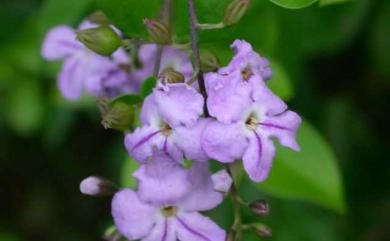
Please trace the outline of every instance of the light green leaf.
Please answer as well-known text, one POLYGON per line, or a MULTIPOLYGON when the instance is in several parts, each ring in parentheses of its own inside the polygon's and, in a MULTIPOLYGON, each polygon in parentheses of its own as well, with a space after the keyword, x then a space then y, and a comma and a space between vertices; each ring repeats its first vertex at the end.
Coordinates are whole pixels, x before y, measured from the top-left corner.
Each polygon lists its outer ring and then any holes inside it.
POLYGON ((290 80, 284 68, 276 62, 272 60, 270 61, 273 73, 273 78, 267 82, 271 90, 277 95, 284 100, 288 100, 292 98, 293 96, 293 88, 291 84, 290 80))
POLYGON ((340 173, 335 156, 329 145, 313 127, 304 121, 299 131, 298 138, 298 142, 301 147, 301 151, 296 153, 288 149, 278 146, 273 168, 269 177, 266 182, 258 185, 259 188, 276 196, 284 198, 308 201, 339 212, 344 212, 346 208, 343 193, 343 188, 340 173))
POLYGON ((121 186, 131 188, 135 188, 136 186, 136 181, 134 177, 131 175, 135 172, 134 171, 138 169, 139 165, 138 163, 127 155, 126 155, 125 159, 123 163, 123 167, 120 169, 122 170, 121 177, 121 186))
POLYGON ((270 0, 271 2, 275 3, 275 4, 285 8, 293 9, 297 9, 306 7, 319 0, 270 0))

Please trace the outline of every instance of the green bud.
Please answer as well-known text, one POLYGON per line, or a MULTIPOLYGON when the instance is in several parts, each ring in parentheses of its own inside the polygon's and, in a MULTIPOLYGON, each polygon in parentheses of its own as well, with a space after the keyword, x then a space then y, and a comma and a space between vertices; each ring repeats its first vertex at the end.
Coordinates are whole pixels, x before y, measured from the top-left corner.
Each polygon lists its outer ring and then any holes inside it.
POLYGON ((102 27, 93 28, 79 31, 77 34, 77 39, 85 45, 89 49, 93 51, 98 54, 105 56, 110 56, 114 52, 121 46, 122 42, 121 38, 118 35, 113 29, 108 26, 100 26, 102 27))
POLYGON ((92 22, 99 25, 109 25, 110 23, 108 19, 104 13, 103 11, 99 10, 91 14, 88 19, 92 22))
POLYGON ((108 241, 124 241, 126 240, 119 232, 115 226, 109 226, 105 231, 102 237, 103 240, 108 241))
POLYGON ((254 224, 254 229, 257 235, 262 238, 271 238, 272 236, 272 229, 264 224, 254 224))
POLYGON ((250 203, 249 206, 249 207, 253 213, 257 215, 257 216, 264 217, 269 215, 270 209, 268 203, 264 200, 260 199, 262 200, 256 200, 250 203))
POLYGON ((219 60, 216 55, 212 52, 208 50, 201 50, 200 54, 201 68, 204 73, 211 72, 215 72, 220 66, 219 60))
POLYGON ((106 100, 100 100, 99 104, 99 108, 102 115, 102 119, 101 123, 105 129, 113 129, 121 131, 125 131, 130 130, 132 126, 134 121, 134 106, 129 104, 124 103, 119 101, 110 102, 106 100))
POLYGON ((146 27, 152 41, 158 44, 165 45, 171 44, 172 40, 171 37, 171 33, 167 25, 157 20, 149 19, 144 19, 144 23, 146 27))
POLYGON ((165 69, 160 76, 161 81, 163 84, 170 83, 184 83, 184 77, 181 73, 177 72, 172 68, 168 67, 170 68, 165 69))
POLYGON ((232 2, 226 7, 224 15, 223 22, 226 26, 230 26, 239 22, 246 12, 249 6, 250 2, 250 0, 232 0, 232 2))

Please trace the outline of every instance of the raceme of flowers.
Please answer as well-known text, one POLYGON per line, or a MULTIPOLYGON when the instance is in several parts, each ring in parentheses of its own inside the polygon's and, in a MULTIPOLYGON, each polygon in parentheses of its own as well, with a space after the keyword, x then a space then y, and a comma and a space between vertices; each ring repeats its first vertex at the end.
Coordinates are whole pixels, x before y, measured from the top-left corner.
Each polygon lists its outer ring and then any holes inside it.
MULTIPOLYGON (((213 209, 221 203, 232 185, 232 179, 227 171, 222 170, 213 174, 209 170, 209 161, 214 160, 221 163, 231 163, 241 161, 248 176, 255 182, 264 181, 269 174, 275 154, 274 140, 282 145, 298 152, 299 146, 296 141, 296 133, 302 119, 294 112, 289 110, 286 104, 267 87, 267 82, 273 77, 268 61, 254 52, 250 44, 242 40, 236 40, 232 45, 234 56, 227 66, 204 75, 207 95, 206 101, 195 85, 187 84, 193 74, 192 65, 187 53, 168 47, 164 47, 160 74, 167 68, 172 68, 184 76, 185 81, 178 83, 163 82, 161 77, 152 92, 144 100, 140 116, 141 125, 132 132, 125 135, 125 146, 129 155, 141 165, 133 174, 138 184, 135 190, 127 188, 117 191, 112 200, 112 214, 115 225, 120 233, 129 240, 156 241, 226 241, 226 232, 201 212, 213 209), (185 160, 192 160, 192 166, 185 165, 185 160), (204 104, 209 112, 209 117, 204 114, 204 104)), ((58 76, 58 87, 65 98, 76 101, 84 94, 100 97, 113 98, 120 95, 138 92, 142 81, 152 75, 158 46, 151 44, 142 45, 138 50, 138 58, 141 64, 137 67, 123 48, 118 49, 110 58, 101 56, 89 50, 76 40, 74 30, 66 26, 55 27, 48 33, 42 49, 43 56, 49 60, 63 60, 62 70, 58 76)), ((91 178, 82 183, 81 189, 84 194, 98 193, 99 182, 91 178)), ((90 28, 92 24, 85 21, 78 29, 90 28)))

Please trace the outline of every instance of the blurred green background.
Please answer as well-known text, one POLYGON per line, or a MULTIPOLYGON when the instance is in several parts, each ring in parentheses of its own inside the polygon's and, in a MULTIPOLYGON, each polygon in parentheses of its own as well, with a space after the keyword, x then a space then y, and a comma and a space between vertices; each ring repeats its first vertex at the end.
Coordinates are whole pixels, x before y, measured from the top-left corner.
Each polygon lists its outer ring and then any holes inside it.
MULTIPOLYGON (((243 196, 249 199, 264 198, 270 202, 272 211, 270 217, 261 220, 273 228, 274 235, 273 240, 287 241, 336 241, 349 240, 384 241, 390 238, 390 141, 389 137, 390 105, 390 0, 353 0, 338 4, 325 4, 333 1, 321 0, 323 7, 316 4, 300 10, 285 9, 265 0, 254 0, 254 5, 239 25, 233 28, 233 37, 244 38, 251 42, 258 51, 271 59, 276 75, 270 86, 313 126, 331 147, 325 154, 336 160, 340 170, 345 202, 336 207, 325 205, 321 195, 307 200, 288 194, 291 187, 280 181, 278 192, 273 189, 276 185, 273 177, 263 193, 262 189, 245 182, 242 189, 243 196)), ((98 8, 93 0, 2 0, 0 10, 0 241, 99 240, 103 231, 111 223, 109 198, 94 199, 80 194, 78 188, 79 183, 84 177, 94 174, 108 177, 118 182, 130 176, 123 167, 126 163, 126 154, 122 143, 123 135, 117 132, 104 130, 100 124, 100 117, 94 101, 86 98, 79 102, 69 103, 61 97, 56 87, 55 77, 61 67, 60 63, 47 63, 40 56, 41 43, 48 29, 59 24, 69 24, 76 26, 86 16, 98 8)), ((213 47, 225 64, 231 55, 228 49, 230 38, 223 41, 211 41, 203 45, 213 47)), ((230 205, 226 203, 210 214, 224 226, 228 226, 232 216, 227 211, 230 205)), ((308 161, 319 170, 324 166, 322 152, 308 161)), ((276 163, 274 174, 283 173, 276 163)), ((243 213, 248 220, 253 219, 248 213, 243 213)), ((288 180, 290 173, 286 172, 284 176, 288 180)), ((248 236, 247 240, 259 240, 248 236)))

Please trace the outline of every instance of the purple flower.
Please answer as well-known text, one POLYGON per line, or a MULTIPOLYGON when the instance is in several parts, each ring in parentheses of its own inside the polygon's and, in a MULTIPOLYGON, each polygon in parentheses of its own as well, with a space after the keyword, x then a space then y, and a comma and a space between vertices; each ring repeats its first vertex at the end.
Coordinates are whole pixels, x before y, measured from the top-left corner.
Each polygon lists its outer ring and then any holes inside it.
POLYGON ((199 119, 203 111, 203 98, 195 89, 185 84, 179 84, 169 84, 165 85, 159 84, 154 90, 152 94, 145 99, 141 113, 141 119, 142 127, 138 128, 132 133, 126 135, 125 142, 126 147, 130 155, 136 160, 142 163, 146 161, 152 156, 154 149, 161 150, 167 154, 173 159, 180 162, 183 158, 183 154, 188 159, 203 161, 208 159, 201 147, 200 140, 200 136, 209 119, 199 119))
MULTIPOLYGON (((198 213, 198 211, 204 211, 212 209, 221 203, 223 199, 222 194, 214 191, 207 163, 194 163, 193 167, 189 170, 184 170, 179 174, 178 167, 172 167, 164 168, 169 162, 165 162, 161 158, 152 164, 151 170, 145 170, 146 167, 137 171, 136 177, 140 183, 138 194, 129 189, 122 190, 115 195, 112 202, 112 213, 115 224, 120 232, 127 238, 131 240, 153 241, 157 240, 168 241, 174 241, 178 240, 185 241, 199 240, 210 241, 225 241, 225 232, 210 219, 198 213), (170 202, 161 202, 161 196, 172 198, 170 202), (185 175, 186 179, 182 179, 185 175)), ((170 161, 173 166, 175 162, 170 161)))
POLYGON ((272 71, 269 65, 269 61, 261 56, 257 53, 253 51, 252 46, 247 42, 243 40, 235 40, 231 46, 234 50, 235 54, 233 58, 227 67, 221 68, 218 72, 221 74, 227 74, 237 71, 235 70, 240 70, 244 78, 249 78, 253 75, 259 76, 262 80, 266 81, 272 78, 272 71))
MULTIPOLYGON (((164 47, 160 65, 160 75, 166 68, 173 68, 177 72, 181 73, 187 80, 191 78, 193 70, 192 65, 187 53, 170 47, 164 47)), ((130 75, 131 80, 136 83, 138 83, 139 87, 143 80, 153 75, 153 72, 156 60, 157 50, 157 45, 153 44, 144 44, 139 49, 138 56, 141 66, 138 70, 133 71, 130 75)))
MULTIPOLYGON (((230 116, 234 116, 234 119, 226 118, 226 122, 212 121, 208 123, 201 137, 203 149, 209 157, 224 163, 234 162, 235 160, 242 159, 244 167, 252 180, 259 182, 266 179, 271 168, 275 152, 274 144, 271 138, 276 137, 282 145, 298 151, 299 147, 296 141, 296 132, 301 122, 301 118, 294 112, 287 110, 285 103, 272 93, 263 83, 258 85, 256 89, 256 100, 242 106, 243 110, 235 114, 230 113, 230 116)), ((237 108, 234 107, 225 109, 225 115, 229 117, 229 112, 234 112, 237 108)), ((223 105, 229 106, 230 100, 228 97, 223 105)), ((234 100, 230 105, 235 106, 234 100)))
MULTIPOLYGON (((121 67, 129 64, 129 59, 126 53, 123 49, 119 49, 113 54, 112 59, 98 55, 89 50, 76 40, 76 33, 71 27, 65 26, 58 26, 49 31, 42 46, 42 54, 45 59, 50 60, 64 60, 61 72, 58 77, 58 86, 63 96, 67 99, 72 100, 76 100, 80 98, 84 92, 90 95, 101 97, 113 97, 125 93, 134 92, 135 86, 129 82, 127 71, 121 67)), ((85 20, 78 29, 92 28, 97 26, 85 20)))

